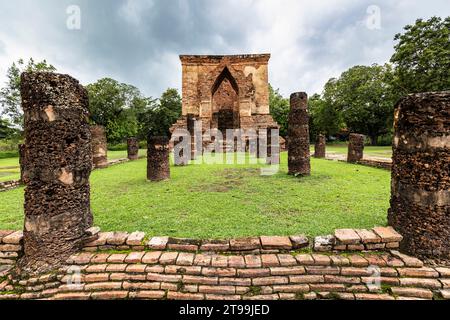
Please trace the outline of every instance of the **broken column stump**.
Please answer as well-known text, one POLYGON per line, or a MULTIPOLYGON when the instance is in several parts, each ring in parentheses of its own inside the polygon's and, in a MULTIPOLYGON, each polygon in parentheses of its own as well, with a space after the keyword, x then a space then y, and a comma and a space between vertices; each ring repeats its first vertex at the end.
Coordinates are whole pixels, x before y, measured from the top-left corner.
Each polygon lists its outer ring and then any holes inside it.
POLYGON ((411 255, 449 260, 450 256, 450 91, 436 93, 423 93, 410 95, 400 101, 396 107, 395 120, 395 134, 393 146, 392 187, 391 194, 391 205, 388 217, 389 224, 402 234, 404 238, 400 248, 411 255))
POLYGON ((364 145, 364 139, 365 139, 364 135, 351 133, 349 137, 348 155, 347 162, 352 163, 356 163, 359 161, 363 159, 364 145))
POLYGON ((267 129, 267 158, 266 163, 270 165, 278 165, 280 162, 280 145, 279 128, 277 127, 272 127, 267 129))
POLYGON ((170 179, 170 169, 169 154, 170 150, 169 145, 169 139, 166 137, 154 137, 150 136, 148 139, 147 164, 147 179, 151 181, 161 181, 170 179))
POLYGON ((297 176, 307 176, 311 174, 310 157, 310 147, 309 128, 308 99, 307 94, 303 92, 291 94, 290 101, 290 111, 288 121, 288 135, 289 139, 288 148, 288 160, 289 174, 297 176))
POLYGON ((326 138, 325 136, 320 134, 320 135, 317 136, 315 144, 315 150, 314 157, 317 158, 325 158, 326 156, 326 138))
POLYGON ((139 156, 138 154, 139 152, 139 140, 136 138, 128 138, 127 141, 127 156, 130 161, 138 160, 139 156))
POLYGON ((92 138, 92 159, 94 168, 105 168, 108 166, 107 155, 107 140, 104 127, 99 125, 94 125, 90 127, 92 138))
POLYGON ((89 113, 87 91, 73 78, 67 75, 48 73, 22 73, 21 80, 22 105, 24 112, 24 121, 26 152, 26 172, 24 240, 24 256, 18 261, 19 272, 30 273, 46 272, 58 266, 74 253, 82 249, 84 242, 89 235, 86 230, 91 227, 93 219, 90 209, 90 191, 89 178, 91 171, 91 136, 88 120, 89 113))

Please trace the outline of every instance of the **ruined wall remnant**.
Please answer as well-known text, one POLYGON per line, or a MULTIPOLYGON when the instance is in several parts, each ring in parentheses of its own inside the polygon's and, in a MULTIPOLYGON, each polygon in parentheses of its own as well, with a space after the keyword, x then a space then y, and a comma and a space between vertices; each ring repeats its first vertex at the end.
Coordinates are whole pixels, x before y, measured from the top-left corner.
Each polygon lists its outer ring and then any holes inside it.
POLYGON ((391 206, 388 217, 389 224, 405 236, 401 246, 407 252, 413 255, 450 260, 450 91, 438 93, 423 93, 410 95, 405 98, 396 106, 395 121, 395 130, 392 175, 391 206))
POLYGON ((364 135, 351 133, 349 137, 348 155, 347 162, 351 163, 355 163, 363 159, 364 145, 364 139, 365 139, 364 135))
POLYGON ((315 146, 315 150, 314 157, 317 158, 325 158, 326 156, 326 138, 325 136, 320 134, 320 135, 317 136, 315 146))
POLYGON ((288 148, 288 159, 289 175, 298 175, 305 176, 310 175, 311 170, 310 161, 310 150, 309 127, 309 117, 307 104, 308 100, 307 94, 303 92, 291 94, 290 101, 290 110, 288 122, 288 135, 289 139, 288 148))
POLYGON ((45 272, 65 261, 69 256, 82 248, 86 239, 89 235, 86 231, 92 224, 93 219, 90 209, 90 194, 89 177, 92 169, 91 156, 91 135, 88 123, 88 96, 86 90, 71 76, 51 73, 23 73, 21 77, 21 90, 24 119, 26 154, 26 172, 24 242, 24 255, 19 262, 19 269, 24 272, 45 272))
MULTIPOLYGON (((209 130, 220 130, 224 136, 227 130, 234 129, 251 129, 257 130, 269 127, 279 127, 270 114, 269 103, 268 62, 269 64, 270 54, 246 54, 244 55, 184 55, 180 56, 182 67, 182 117, 169 129, 172 133, 178 129, 189 129, 190 118, 194 118, 202 123, 202 134, 209 130)), ((197 149, 192 148, 192 152, 197 149)))
POLYGON ((169 145, 169 139, 166 137, 152 137, 151 135, 148 139, 147 164, 147 179, 151 181, 158 181, 167 180, 170 178, 169 145))
POLYGON ((108 166, 107 155, 107 142, 105 130, 103 126, 98 125, 94 125, 90 127, 92 138, 92 150, 93 164, 94 168, 104 168, 108 166))
POLYGON ((129 160, 134 161, 132 160, 137 160, 139 156, 138 157, 139 149, 139 140, 136 138, 128 138, 127 141, 127 155, 129 160))

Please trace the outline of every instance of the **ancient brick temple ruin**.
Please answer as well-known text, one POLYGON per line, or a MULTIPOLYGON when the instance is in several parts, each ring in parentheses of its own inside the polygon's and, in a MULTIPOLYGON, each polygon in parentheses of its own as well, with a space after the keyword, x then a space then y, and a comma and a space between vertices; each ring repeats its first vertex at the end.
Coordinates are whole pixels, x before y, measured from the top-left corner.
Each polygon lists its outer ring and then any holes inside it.
POLYGON ((182 111, 182 117, 171 127, 171 133, 178 129, 183 129, 192 132, 195 120, 201 121, 203 134, 208 129, 218 129, 225 135, 227 129, 254 129, 279 128, 278 124, 274 121, 269 111, 268 65, 270 57, 269 53, 250 55, 212 56, 184 55, 180 56, 182 64, 182 92, 183 96, 182 111))
POLYGON ((402 248, 407 252, 417 256, 435 257, 450 260, 450 91, 437 93, 423 93, 410 95, 403 99, 396 107, 395 120, 395 130, 392 177, 391 207, 389 211, 389 223, 404 235, 402 248))
POLYGON ((43 272, 63 261, 82 248, 89 235, 86 231, 91 225, 93 220, 90 208, 90 191, 89 178, 92 166, 91 159, 91 135, 88 123, 88 96, 86 90, 74 79, 69 76, 49 73, 23 73, 21 79, 22 106, 24 111, 25 144, 27 156, 25 173, 27 186, 25 190, 24 256, 18 263, 23 272, 43 272))

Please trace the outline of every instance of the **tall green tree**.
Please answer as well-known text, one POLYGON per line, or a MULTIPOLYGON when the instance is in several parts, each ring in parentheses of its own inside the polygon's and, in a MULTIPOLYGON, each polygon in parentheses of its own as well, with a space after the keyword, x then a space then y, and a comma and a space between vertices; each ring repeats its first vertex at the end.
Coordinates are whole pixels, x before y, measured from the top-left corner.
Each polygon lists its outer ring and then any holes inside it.
POLYGON ((336 79, 330 79, 325 86, 324 95, 323 97, 318 94, 311 96, 309 100, 309 108, 311 116, 311 133, 313 138, 318 134, 323 134, 329 137, 337 134, 342 127, 343 127, 341 114, 337 108, 335 102, 332 98, 336 79))
POLYGON ((168 88, 162 95, 158 102, 152 104, 152 107, 143 112, 138 115, 138 120, 141 125, 139 134, 140 138, 146 138, 148 134, 156 136, 170 136, 170 127, 180 118, 182 111, 182 101, 181 97, 176 89, 168 88))
POLYGON ((137 88, 131 85, 122 83, 110 78, 103 78, 94 83, 87 86, 90 101, 89 106, 92 123, 104 126, 106 131, 108 142, 113 143, 117 143, 122 142, 126 137, 134 136, 138 133, 140 126, 138 119, 138 115, 144 112, 149 106, 152 100, 143 96, 137 88))
POLYGON ((330 101, 340 113, 344 122, 350 131, 361 133, 369 136, 371 141, 372 145, 377 145, 378 137, 389 132, 392 127, 393 115, 393 111, 397 96, 391 85, 392 71, 391 66, 387 64, 383 66, 375 64, 371 66, 356 66, 351 68, 342 74, 339 79, 330 81, 328 87, 326 85, 324 95, 326 100, 330 101))
POLYGON ((1 119, 0 117, 0 139, 6 139, 11 137, 17 134, 18 130, 12 127, 14 126, 6 119, 1 119))
POLYGON ((426 21, 418 19, 414 25, 407 25, 404 29, 404 33, 400 33, 395 36, 394 40, 398 42, 395 47, 395 52, 391 59, 395 67, 395 83, 400 95, 405 95, 409 93, 413 93, 431 91, 441 91, 450 89, 450 17, 443 19, 439 17, 433 17, 426 21))
POLYGON ((21 128, 23 127, 23 112, 21 107, 20 84, 20 77, 23 72, 52 72, 56 71, 56 68, 45 60, 36 63, 31 57, 26 63, 23 59, 20 59, 9 67, 6 74, 7 80, 6 85, 0 91, 0 97, 1 115, 8 117, 14 126, 21 128))
POLYGON ((279 93, 279 89, 274 89, 269 83, 269 98, 270 112, 273 118, 280 126, 280 136, 287 137, 288 122, 288 118, 290 106, 289 100, 285 98, 279 93))

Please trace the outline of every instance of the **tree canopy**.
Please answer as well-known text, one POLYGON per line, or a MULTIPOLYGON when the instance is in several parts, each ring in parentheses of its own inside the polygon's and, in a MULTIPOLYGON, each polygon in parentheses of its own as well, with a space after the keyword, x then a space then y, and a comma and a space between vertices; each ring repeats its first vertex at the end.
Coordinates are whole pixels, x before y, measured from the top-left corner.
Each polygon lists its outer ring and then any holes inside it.
POLYGON ((398 91, 403 95, 420 92, 450 90, 450 16, 444 19, 437 17, 433 17, 426 21, 418 19, 414 25, 408 25, 404 28, 405 32, 397 34, 394 39, 397 43, 395 46, 395 52, 391 59, 395 69, 395 73, 394 83, 398 91))
POLYGON ((45 60, 36 63, 31 57, 26 64, 23 59, 20 59, 9 67, 6 74, 7 80, 6 85, 0 91, 0 97, 1 115, 5 116, 10 119, 13 125, 19 128, 23 128, 23 112, 21 107, 20 84, 20 77, 23 72, 53 72, 57 69, 45 60))

